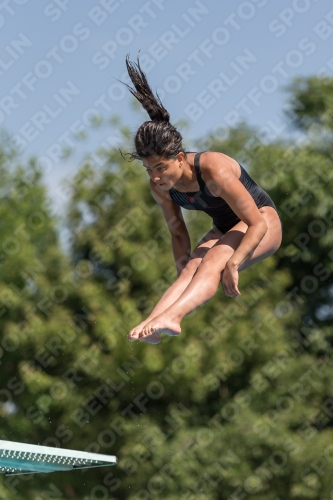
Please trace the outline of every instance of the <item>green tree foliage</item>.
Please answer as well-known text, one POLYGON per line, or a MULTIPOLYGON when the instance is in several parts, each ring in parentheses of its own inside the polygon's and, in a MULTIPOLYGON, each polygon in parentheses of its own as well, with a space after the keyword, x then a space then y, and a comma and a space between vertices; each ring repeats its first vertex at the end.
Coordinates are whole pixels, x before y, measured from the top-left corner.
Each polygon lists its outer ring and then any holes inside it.
MULTIPOLYGON (((284 230, 283 245, 276 254, 240 274, 240 297, 230 300, 219 290, 215 298, 184 319, 180 338, 164 338, 159 346, 128 342, 126 336, 130 329, 148 315, 155 303, 176 277, 168 231, 161 212, 150 194, 147 175, 139 162, 126 162, 116 147, 104 153, 104 165, 97 170, 87 158, 72 183, 73 193, 68 210, 68 227, 73 235, 69 256, 62 251, 57 236, 57 220, 49 208, 40 173, 34 162, 23 169, 18 166, 14 153, 4 146, 1 151, 2 196, 0 201, 1 247, 0 293, 1 307, 1 437, 5 439, 118 455, 119 464, 114 468, 3 479, 0 491, 0 499, 61 498, 151 500, 155 499, 228 500, 252 498, 263 499, 332 499, 332 380, 330 284, 332 267, 331 166, 332 149, 317 147, 311 136, 300 141, 264 140, 259 132, 243 124, 222 140, 213 136, 205 138, 198 148, 225 152, 247 167, 255 180, 272 196, 280 213, 284 230)), ((185 215, 193 246, 211 226, 208 218, 196 212, 185 215)), ((294 90, 298 103, 319 100, 328 82, 318 80, 301 95, 294 90)), ((123 151, 131 149, 125 128, 123 151)))
POLYGON ((333 82, 331 78, 325 78, 319 79, 315 77, 304 79, 298 78, 293 81, 289 88, 291 96, 290 103, 290 107, 294 114, 294 120, 297 127, 307 131, 318 140, 318 136, 323 136, 326 131, 332 133, 333 129, 333 101, 332 97, 333 91, 333 82))

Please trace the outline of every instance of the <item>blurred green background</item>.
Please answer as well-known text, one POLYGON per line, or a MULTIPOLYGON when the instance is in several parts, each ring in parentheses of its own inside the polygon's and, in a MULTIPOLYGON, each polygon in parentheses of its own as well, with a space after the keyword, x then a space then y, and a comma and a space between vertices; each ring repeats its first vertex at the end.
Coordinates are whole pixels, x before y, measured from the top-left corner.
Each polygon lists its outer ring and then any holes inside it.
MULTIPOLYGON (((220 289, 214 299, 184 319, 180 338, 164 338, 159 346, 127 342, 128 331, 146 317, 176 275, 168 230, 160 210, 150 194, 148 178, 140 162, 127 163, 117 148, 99 152, 105 164, 96 170, 87 157, 71 182, 71 198, 66 213, 66 226, 71 238, 68 252, 59 243, 59 218, 52 214, 43 177, 35 158, 23 165, 6 133, 2 133, 0 151, 1 186, 0 209, 1 246, 0 253, 0 282, 1 374, 0 423, 1 439, 117 455, 120 464, 112 468, 0 478, 0 499, 120 499, 133 500, 162 499, 231 500, 253 498, 263 500, 333 499, 333 358, 332 353, 333 189, 333 81, 326 78, 295 79, 289 90, 289 119, 302 134, 274 142, 245 123, 229 131, 228 138, 206 137, 195 145, 197 150, 222 151, 238 160, 275 201, 283 222, 283 244, 277 253, 240 274, 240 297, 236 300, 225 297, 220 289)), ((192 212, 185 214, 193 247, 210 227, 210 219, 203 214, 192 212)), ((132 151, 130 129, 113 118, 123 137, 122 151, 132 151)))

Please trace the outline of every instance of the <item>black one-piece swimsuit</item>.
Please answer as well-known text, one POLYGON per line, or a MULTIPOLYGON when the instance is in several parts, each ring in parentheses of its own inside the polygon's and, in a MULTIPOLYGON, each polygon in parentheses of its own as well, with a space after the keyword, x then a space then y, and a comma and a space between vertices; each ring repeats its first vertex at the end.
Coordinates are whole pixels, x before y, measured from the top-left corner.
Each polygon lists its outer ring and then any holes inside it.
MULTIPOLYGON (((240 219, 230 207, 223 198, 214 196, 210 192, 202 178, 199 163, 201 153, 196 153, 194 160, 194 164, 200 191, 182 193, 171 187, 169 192, 172 199, 175 203, 184 208, 190 210, 198 210, 203 211, 209 215, 212 219, 214 224, 221 232, 225 233, 238 223, 240 219)), ((277 211, 275 204, 267 193, 257 184, 253 180, 248 174, 244 168, 240 165, 241 169, 241 174, 239 181, 243 184, 254 200, 258 208, 265 206, 273 207, 277 211)))

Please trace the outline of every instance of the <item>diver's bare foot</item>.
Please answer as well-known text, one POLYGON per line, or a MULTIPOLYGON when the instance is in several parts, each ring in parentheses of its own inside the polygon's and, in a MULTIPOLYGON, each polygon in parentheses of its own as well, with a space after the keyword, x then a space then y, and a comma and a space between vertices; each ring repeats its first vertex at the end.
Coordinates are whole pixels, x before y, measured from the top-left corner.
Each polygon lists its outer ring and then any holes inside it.
MULTIPOLYGON (((136 340, 139 340, 139 336, 146 324, 150 323, 151 319, 147 319, 141 323, 131 330, 127 338, 132 342, 136 340)), ((161 342, 161 337, 159 333, 155 333, 151 335, 146 339, 143 340, 146 342, 152 344, 157 344, 161 342)))
MULTIPOLYGON (((161 337, 160 333, 156 332, 151 335, 148 336, 143 339, 142 340, 143 341, 150 344, 159 344, 161 341, 161 337)), ((141 342, 141 339, 139 339, 140 340, 141 342)))
POLYGON ((166 317, 168 316, 161 314, 146 324, 142 330, 139 335, 139 341, 148 341, 152 338, 157 334, 164 333, 171 336, 177 336, 181 333, 181 329, 180 325, 178 321, 166 317))

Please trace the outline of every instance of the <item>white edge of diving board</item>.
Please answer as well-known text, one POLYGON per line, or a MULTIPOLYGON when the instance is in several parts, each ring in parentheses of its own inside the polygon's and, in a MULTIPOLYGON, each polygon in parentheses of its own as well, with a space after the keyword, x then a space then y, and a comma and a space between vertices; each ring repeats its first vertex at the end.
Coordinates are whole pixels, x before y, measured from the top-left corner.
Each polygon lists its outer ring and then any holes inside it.
POLYGON ((88 460, 95 461, 101 461, 114 464, 117 464, 118 461, 116 456, 80 451, 65 449, 58 448, 39 445, 35 445, 27 444, 23 443, 0 440, 0 450, 7 451, 19 452, 24 453, 33 453, 47 455, 51 455, 57 457, 88 460))

